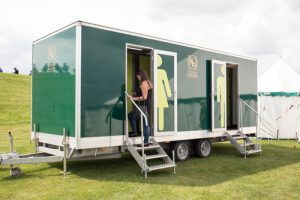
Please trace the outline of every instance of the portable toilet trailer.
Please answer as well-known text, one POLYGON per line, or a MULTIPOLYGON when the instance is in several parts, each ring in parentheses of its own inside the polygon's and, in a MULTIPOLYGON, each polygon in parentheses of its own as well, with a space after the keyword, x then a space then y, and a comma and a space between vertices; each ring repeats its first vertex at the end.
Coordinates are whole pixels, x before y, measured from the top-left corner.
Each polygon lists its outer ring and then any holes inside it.
POLYGON ((63 140, 68 144, 68 159, 73 159, 119 157, 120 153, 127 150, 131 153, 145 173, 155 170, 171 167, 175 167, 175 162, 164 152, 165 146, 173 151, 173 157, 177 160, 182 161, 188 159, 193 149, 198 156, 207 157, 211 151, 211 142, 230 140, 244 156, 261 151, 260 147, 249 140, 248 134, 256 134, 257 86, 257 60, 255 59, 150 36, 84 22, 78 21, 33 42, 32 87, 32 138, 37 141, 37 151, 63 156, 63 140), (127 114, 137 105, 125 96, 134 93, 139 84, 135 74, 140 69, 146 70, 153 84, 153 97, 148 119, 141 118, 147 121, 151 129, 151 145, 147 147, 136 147, 142 140, 142 136, 131 137, 127 114), (146 162, 151 159, 161 159, 163 164, 151 166, 146 162), (152 150, 155 154, 150 155, 147 150, 152 150), (243 139, 243 143, 238 143, 237 139, 243 139))

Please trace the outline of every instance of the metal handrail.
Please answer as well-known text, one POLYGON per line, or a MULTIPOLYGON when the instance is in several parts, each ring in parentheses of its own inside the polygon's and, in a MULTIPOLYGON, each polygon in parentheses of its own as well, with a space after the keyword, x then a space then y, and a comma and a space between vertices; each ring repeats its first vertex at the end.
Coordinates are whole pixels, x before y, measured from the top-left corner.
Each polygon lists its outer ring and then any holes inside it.
MULTIPOLYGON (((144 137, 143 122, 143 117, 145 121, 145 125, 148 126, 148 122, 147 118, 145 114, 134 101, 133 99, 132 101, 131 97, 130 99, 128 94, 126 91, 125 94, 131 101, 136 108, 137 108, 141 115, 141 138, 142 146, 141 144, 142 148, 142 155, 144 166, 144 170, 146 170, 146 161, 144 151, 144 137)), ((128 135, 128 132, 127 133, 128 135)))
MULTIPOLYGON (((262 117, 259 113, 248 104, 243 100, 241 98, 239 99, 241 103, 242 103, 252 110, 257 116, 265 122, 266 122, 266 123, 269 127, 265 127, 271 132, 276 135, 276 133, 270 128, 271 127, 271 126, 267 120, 262 117)), ((240 105, 240 123, 241 131, 243 126, 242 121, 242 108, 240 105)), ((257 138, 257 133, 258 125, 258 121, 256 124, 256 140, 257 138)))
MULTIPOLYGON (((133 100, 130 98, 129 98, 134 105, 139 111, 142 115, 144 117, 146 126, 148 126, 148 122, 147 118, 145 114, 138 106, 134 101, 135 100, 133 100)), ((127 92, 126 91, 125 93, 128 98, 129 96, 127 92)))

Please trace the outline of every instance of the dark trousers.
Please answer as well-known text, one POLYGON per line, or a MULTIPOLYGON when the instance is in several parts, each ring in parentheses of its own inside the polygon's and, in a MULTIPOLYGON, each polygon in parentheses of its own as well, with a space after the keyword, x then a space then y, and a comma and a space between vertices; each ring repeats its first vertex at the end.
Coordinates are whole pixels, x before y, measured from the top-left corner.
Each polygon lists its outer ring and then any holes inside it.
MULTIPOLYGON (((128 115, 129 122, 132 128, 133 135, 137 135, 137 123, 139 122, 141 115, 139 111, 131 111, 128 115)), ((143 123, 144 137, 144 143, 148 143, 149 141, 150 132, 149 123, 149 119, 147 109, 145 106, 140 106, 140 108, 144 113, 146 116, 148 123, 148 124, 146 127, 145 120, 146 119, 143 119, 143 123)))

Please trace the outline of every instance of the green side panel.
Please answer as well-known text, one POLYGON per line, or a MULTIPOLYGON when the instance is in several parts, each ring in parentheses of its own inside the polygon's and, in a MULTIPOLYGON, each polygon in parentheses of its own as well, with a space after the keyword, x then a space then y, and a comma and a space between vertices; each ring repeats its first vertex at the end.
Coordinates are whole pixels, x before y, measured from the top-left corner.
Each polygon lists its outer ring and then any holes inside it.
MULTIPOLYGON (((82 49, 81 90, 81 137, 123 135, 125 130, 125 114, 124 93, 125 89, 126 43, 149 47, 155 49, 173 52, 177 53, 177 117, 178 121, 177 126, 178 131, 211 130, 211 105, 210 67, 209 63, 212 59, 239 64, 239 81, 240 79, 239 91, 240 95, 257 95, 257 62, 255 61, 209 51, 193 48, 178 45, 125 34, 91 27, 82 26, 82 49)), ((245 124, 253 125, 250 114, 245 120, 245 124)), ((174 115, 170 110, 164 112, 165 116, 170 116, 174 115)), ((166 122, 166 128, 171 130, 172 122, 166 122)), ((173 106, 174 103, 172 99, 168 99, 169 105, 173 106)), ((257 109, 256 100, 251 100, 254 107, 257 109)), ((169 79, 172 76, 167 68, 169 79)))
MULTIPOLYGON (((257 98, 257 72, 256 63, 252 67, 250 64, 243 60, 240 64, 239 75, 239 88, 240 98, 243 100, 256 111, 258 111, 257 98)), ((256 117, 257 117, 255 113, 248 107, 243 104, 242 107, 242 118, 243 118, 242 122, 242 126, 245 127, 252 127, 256 126, 256 121, 257 123, 256 117)))
MULTIPOLYGON (((242 113, 242 127, 252 127, 256 126, 257 121, 257 117, 256 113, 249 108, 249 107, 242 103, 242 109, 241 107, 242 113)), ((251 94, 253 95, 240 95, 240 98, 252 108, 256 110, 257 112, 257 95, 251 94)))
POLYGON ((76 31, 75 26, 62 32, 56 34, 33 45, 33 64, 32 69, 33 73, 32 78, 32 130, 35 123, 38 132, 53 134, 58 135, 63 135, 63 128, 66 128, 69 136, 74 137, 75 135, 75 61, 76 39, 76 31))
POLYGON ((120 135, 124 133, 125 105, 124 101, 125 81, 125 44, 121 38, 114 34, 110 34, 109 32, 83 26, 82 29, 82 41, 81 86, 81 137, 107 136, 120 135))
POLYGON ((177 78, 178 114, 177 119, 178 127, 178 131, 184 131, 205 130, 210 129, 211 124, 210 122, 211 118, 210 116, 211 112, 210 107, 210 88, 206 88, 210 85, 210 73, 206 74, 207 70, 206 67, 206 62, 211 60, 212 55, 205 55, 206 52, 201 50, 186 48, 188 49, 177 54, 178 58, 177 67, 177 78))

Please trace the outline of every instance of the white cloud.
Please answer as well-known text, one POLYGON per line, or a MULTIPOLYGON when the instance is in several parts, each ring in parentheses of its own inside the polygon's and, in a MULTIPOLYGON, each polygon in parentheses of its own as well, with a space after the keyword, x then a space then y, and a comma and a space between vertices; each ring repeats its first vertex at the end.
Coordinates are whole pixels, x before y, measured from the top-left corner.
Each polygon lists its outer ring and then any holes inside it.
POLYGON ((130 0, 88 0, 84 1, 76 0, 55 0, 49 1, 27 0, 11 0, 7 1, 0 1, 1 10, 0 15, 0 66, 11 66, 10 71, 15 67, 22 66, 21 72, 28 73, 31 66, 31 42, 76 20, 81 20, 118 28, 193 44, 206 47, 259 58, 259 71, 263 72, 274 63, 280 56, 300 73, 300 59, 299 55, 300 49, 300 0, 268 0, 264 1, 256 0, 222 0, 218 1, 204 0, 199 1, 195 0, 176 1, 168 0, 142 0, 138 1, 130 0))

